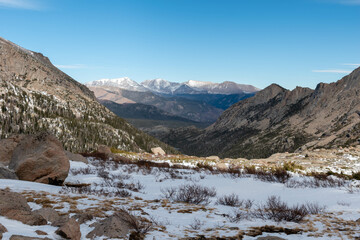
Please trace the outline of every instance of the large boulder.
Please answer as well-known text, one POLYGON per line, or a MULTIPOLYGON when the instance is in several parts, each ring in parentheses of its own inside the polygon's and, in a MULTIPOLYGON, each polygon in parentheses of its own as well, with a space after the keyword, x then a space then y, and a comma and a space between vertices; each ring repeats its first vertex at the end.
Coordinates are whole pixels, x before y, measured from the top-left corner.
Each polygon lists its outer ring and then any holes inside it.
POLYGON ((70 160, 78 162, 83 162, 87 164, 88 162, 87 158, 86 158, 83 156, 79 154, 75 154, 68 151, 66 151, 66 154, 69 159, 70 160))
POLYGON ((76 240, 80 240, 81 238, 80 226, 78 222, 74 219, 72 218, 70 218, 67 222, 56 231, 56 235, 57 234, 66 239, 76 240))
POLYGON ((26 135, 13 135, 9 137, 10 138, 0 140, 0 163, 2 163, 6 166, 9 164, 14 150, 18 144, 24 137, 26 135))
POLYGON ((0 179, 18 179, 14 171, 9 169, 5 166, 0 163, 0 179))
POLYGON ((156 155, 165 155, 166 154, 164 150, 160 147, 155 147, 157 148, 151 148, 152 153, 156 155))
POLYGON ((111 216, 99 222, 89 225, 92 227, 96 227, 89 233, 88 233, 86 237, 92 239, 103 236, 110 238, 122 238, 126 237, 130 230, 130 228, 127 223, 123 220, 123 217, 118 213, 116 213, 111 216))
POLYGON ((28 225, 44 225, 48 223, 43 217, 36 213, 32 212, 30 206, 28 205, 26 200, 21 194, 15 193, 5 189, 5 190, 0 189, 0 215, 6 217, 10 219, 16 220, 28 225))
POLYGON ((62 185, 68 174, 70 166, 69 160, 61 144, 56 137, 47 133, 42 133, 35 135, 26 135, 19 143, 14 150, 9 166, 9 168, 14 170, 17 176, 20 180, 24 180, 57 185, 62 185))

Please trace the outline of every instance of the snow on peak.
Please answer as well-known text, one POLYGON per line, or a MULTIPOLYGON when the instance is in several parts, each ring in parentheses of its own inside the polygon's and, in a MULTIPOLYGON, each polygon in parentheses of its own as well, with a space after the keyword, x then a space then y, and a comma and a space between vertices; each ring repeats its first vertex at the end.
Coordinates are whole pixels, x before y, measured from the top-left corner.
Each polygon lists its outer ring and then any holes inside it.
POLYGON ((141 83, 143 86, 151 91, 159 93, 162 93, 169 94, 175 91, 181 85, 180 83, 170 82, 166 80, 160 78, 156 78, 158 79, 147 80, 141 83))
POLYGON ((144 92, 148 91, 147 89, 133 80, 127 77, 121 77, 123 78, 107 79, 103 79, 92 81, 86 84, 88 86, 99 86, 112 87, 116 87, 127 90, 132 91, 144 92))

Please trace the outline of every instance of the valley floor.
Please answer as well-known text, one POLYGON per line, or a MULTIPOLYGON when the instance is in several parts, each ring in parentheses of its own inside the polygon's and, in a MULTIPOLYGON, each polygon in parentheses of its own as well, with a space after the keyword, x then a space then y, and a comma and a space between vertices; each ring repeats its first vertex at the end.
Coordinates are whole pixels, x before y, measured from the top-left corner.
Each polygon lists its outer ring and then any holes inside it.
MULTIPOLYGON (((229 173, 208 168, 195 168, 194 162, 184 160, 181 164, 187 168, 169 168, 161 165, 122 163, 97 159, 89 157, 89 164, 71 161, 71 169, 64 187, 14 180, 0 180, 0 188, 8 188, 25 196, 30 206, 34 210, 44 207, 51 207, 64 214, 90 213, 94 219, 81 224, 82 239, 89 239, 85 237, 95 228, 91 224, 103 219, 124 208, 134 215, 143 218, 151 228, 147 233, 147 229, 139 230, 146 232, 145 239, 188 239, 202 235, 206 237, 235 237, 232 239, 255 239, 266 236, 276 236, 286 239, 360 239, 360 180, 344 180, 333 176, 323 179, 304 175, 305 170, 290 172, 288 178, 284 178, 268 175, 233 172, 229 173), (274 199, 290 208, 303 204, 312 209, 303 219, 288 220, 276 219, 267 215, 269 199, 274 199), (190 186, 206 188, 213 192, 203 197, 204 201, 199 204, 176 202, 176 194, 180 187, 190 186), (220 204, 224 197, 232 196, 236 206, 227 206, 220 204)), ((45 231, 50 239, 61 239, 55 233, 57 228, 49 225, 41 226, 29 226, 0 216, 0 222, 9 231, 3 234, 3 239, 7 239, 14 234, 37 237, 36 230, 45 231)), ((354 162, 353 167, 358 169, 359 165, 358 157, 344 153, 339 159, 344 156, 354 162)), ((156 162, 164 162, 167 157, 163 157, 156 162)), ((106 239, 106 237, 98 237, 97 239, 106 239)), ((152 156, 154 162, 156 157, 152 156)))

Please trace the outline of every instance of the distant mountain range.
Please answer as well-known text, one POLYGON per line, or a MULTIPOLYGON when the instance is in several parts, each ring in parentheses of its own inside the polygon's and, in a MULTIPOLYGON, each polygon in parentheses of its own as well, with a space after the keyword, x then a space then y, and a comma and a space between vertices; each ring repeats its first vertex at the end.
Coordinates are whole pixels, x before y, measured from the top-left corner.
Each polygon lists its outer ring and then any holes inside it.
MULTIPOLYGON (((238 84, 231 82, 218 83, 191 81, 180 83, 170 82, 163 79, 157 79, 144 81, 140 84, 126 77, 114 79, 103 79, 90 82, 86 84, 95 94, 98 99, 107 107, 112 106, 111 110, 121 117, 131 120, 136 127, 149 131, 144 127, 150 124, 144 120, 149 120, 153 122, 162 119, 159 125, 164 125, 164 116, 178 117, 174 125, 168 124, 172 121, 166 123, 167 127, 178 127, 180 122, 180 126, 189 125, 206 126, 216 121, 223 111, 233 104, 241 100, 254 95, 258 89, 249 85, 238 84), (136 118, 129 116, 129 110, 132 108, 137 111, 136 118), (127 104, 123 106, 114 104, 110 105, 109 101, 119 104, 127 104), (156 117, 154 113, 159 114, 160 118, 156 117), (134 119, 141 119, 141 121, 134 121, 134 119), (143 106, 148 104, 148 107, 143 106)), ((155 127, 152 123, 151 127, 155 127)))
POLYGON ((238 94, 245 94, 254 93, 261 90, 251 85, 238 84, 233 82, 227 81, 220 83, 205 82, 199 81, 190 80, 186 82, 182 83, 170 82, 164 79, 160 79, 146 80, 140 84, 133 80, 127 77, 111 79, 102 79, 90 82, 85 85, 92 87, 115 87, 131 91, 144 92, 148 91, 152 92, 156 94, 167 95, 196 94, 219 94, 223 95, 238 94))
POLYGON ((293 152, 298 149, 348 146, 360 144, 360 67, 349 75, 334 83, 328 84, 322 83, 318 84, 315 90, 298 87, 291 91, 283 88, 277 84, 273 84, 259 92, 255 96, 248 98, 233 105, 222 114, 215 123, 205 129, 199 129, 192 127, 171 130, 160 139, 177 148, 186 154, 203 156, 216 155, 223 157, 236 157, 259 158, 267 157, 274 153, 281 152, 293 152))
POLYGON ((98 102, 93 92, 88 89, 85 85, 81 84, 55 67, 48 58, 39 53, 28 50, 0 37, 0 139, 5 138, 13 134, 32 133, 47 131, 57 136, 68 151, 80 152, 94 150, 101 144, 129 151, 150 151, 150 148, 160 146, 168 152, 176 152, 173 148, 144 133, 117 116, 98 102))

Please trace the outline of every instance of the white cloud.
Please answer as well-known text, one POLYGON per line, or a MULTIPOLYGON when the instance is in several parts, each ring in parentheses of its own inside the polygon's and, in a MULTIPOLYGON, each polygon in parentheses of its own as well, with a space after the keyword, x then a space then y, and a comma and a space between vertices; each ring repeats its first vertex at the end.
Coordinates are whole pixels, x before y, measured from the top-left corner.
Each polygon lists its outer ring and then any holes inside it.
POLYGON ((30 0, 0 0, 0 7, 15 8, 25 9, 34 10, 40 10, 41 8, 41 7, 38 1, 30 0))
POLYGON ((349 63, 344 63, 346 64, 341 64, 347 66, 359 67, 360 66, 360 62, 359 64, 349 63))
POLYGON ((86 65, 80 64, 76 64, 72 65, 54 65, 58 68, 65 69, 80 69, 87 68, 86 65))
POLYGON ((348 70, 336 69, 328 69, 326 70, 314 70, 311 72, 322 73, 343 73, 341 74, 345 73, 347 74, 350 73, 352 72, 348 70))

